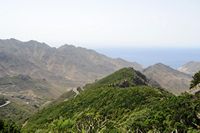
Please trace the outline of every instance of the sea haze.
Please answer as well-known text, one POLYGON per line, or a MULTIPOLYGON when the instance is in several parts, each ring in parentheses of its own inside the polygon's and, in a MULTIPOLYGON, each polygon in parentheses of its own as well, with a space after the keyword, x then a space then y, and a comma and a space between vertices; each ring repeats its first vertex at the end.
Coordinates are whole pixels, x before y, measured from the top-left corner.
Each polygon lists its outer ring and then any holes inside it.
POLYGON ((145 67, 149 66, 159 62, 170 66, 174 68, 177 68, 186 63, 190 61, 200 61, 200 48, 114 48, 106 49, 101 48, 103 49, 96 49, 96 51, 97 51, 111 57, 116 58, 120 57, 129 61, 135 61, 141 64, 145 67))

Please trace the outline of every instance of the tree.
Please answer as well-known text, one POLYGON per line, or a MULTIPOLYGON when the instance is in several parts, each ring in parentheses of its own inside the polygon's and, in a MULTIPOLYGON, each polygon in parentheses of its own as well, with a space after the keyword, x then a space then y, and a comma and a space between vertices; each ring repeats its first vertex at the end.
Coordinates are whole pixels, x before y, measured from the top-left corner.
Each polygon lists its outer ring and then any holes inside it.
POLYGON ((0 118, 0 133, 20 133, 20 129, 13 121, 9 120, 1 120, 0 118))
POLYGON ((200 84, 200 71, 193 76, 193 80, 191 81, 190 88, 191 89, 195 87, 200 84))

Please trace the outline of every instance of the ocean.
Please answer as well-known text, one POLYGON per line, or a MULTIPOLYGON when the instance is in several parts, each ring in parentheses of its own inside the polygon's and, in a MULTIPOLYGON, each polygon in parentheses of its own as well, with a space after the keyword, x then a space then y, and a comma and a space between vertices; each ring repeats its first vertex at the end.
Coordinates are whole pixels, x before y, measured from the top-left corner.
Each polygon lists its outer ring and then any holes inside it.
POLYGON ((101 53, 113 58, 122 58, 129 61, 134 62, 134 61, 139 63, 139 64, 143 65, 144 68, 154 64, 157 63, 162 63, 167 65, 175 69, 190 61, 200 61, 200 48, 112 48, 106 49, 100 48, 102 49, 96 49, 97 52, 101 53))

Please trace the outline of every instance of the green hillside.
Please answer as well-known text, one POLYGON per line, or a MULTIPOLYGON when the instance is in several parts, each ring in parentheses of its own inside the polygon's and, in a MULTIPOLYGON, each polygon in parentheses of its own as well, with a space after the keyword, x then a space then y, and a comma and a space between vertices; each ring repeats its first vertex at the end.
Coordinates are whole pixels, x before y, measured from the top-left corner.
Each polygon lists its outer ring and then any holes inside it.
POLYGON ((0 119, 0 133, 20 133, 20 127, 17 125, 11 120, 4 120, 0 119))
POLYGON ((161 89, 151 87, 144 85, 147 81, 143 75, 130 68, 125 68, 101 80, 86 86, 83 92, 75 98, 68 101, 52 105, 42 110, 30 118, 22 131, 25 132, 85 132, 93 133, 98 132, 111 132, 115 133, 120 132, 168 132, 176 131, 181 132, 191 131, 192 132, 198 132, 200 121, 198 112, 200 112, 200 101, 198 95, 194 96, 188 94, 184 94, 177 97, 161 89), (124 81, 128 81, 128 85, 122 86, 121 85, 124 81), (134 80, 137 79, 141 79, 140 82, 134 80))
POLYGON ((83 88, 85 89, 92 88, 107 87, 117 87, 124 88, 132 86, 145 85, 151 84, 150 83, 143 74, 137 71, 136 71, 132 68, 123 68, 104 78, 92 84, 88 84, 83 88))

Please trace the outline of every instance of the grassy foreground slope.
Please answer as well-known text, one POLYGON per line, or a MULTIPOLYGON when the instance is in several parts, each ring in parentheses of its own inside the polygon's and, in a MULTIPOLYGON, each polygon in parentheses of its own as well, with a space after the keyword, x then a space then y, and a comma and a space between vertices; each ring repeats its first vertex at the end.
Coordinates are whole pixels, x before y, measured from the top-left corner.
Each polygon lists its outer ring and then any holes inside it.
POLYGON ((22 130, 24 132, 84 132, 92 133, 99 132, 111 132, 115 133, 120 132, 170 132, 174 131, 183 132, 198 132, 200 121, 198 112, 200 112, 200 101, 198 95, 194 96, 188 94, 184 94, 177 97, 159 88, 152 87, 148 86, 149 83, 145 76, 131 68, 124 68, 105 78, 92 84, 85 86, 84 91, 74 98, 65 102, 61 102, 50 106, 42 110, 30 118, 27 124, 22 130))

